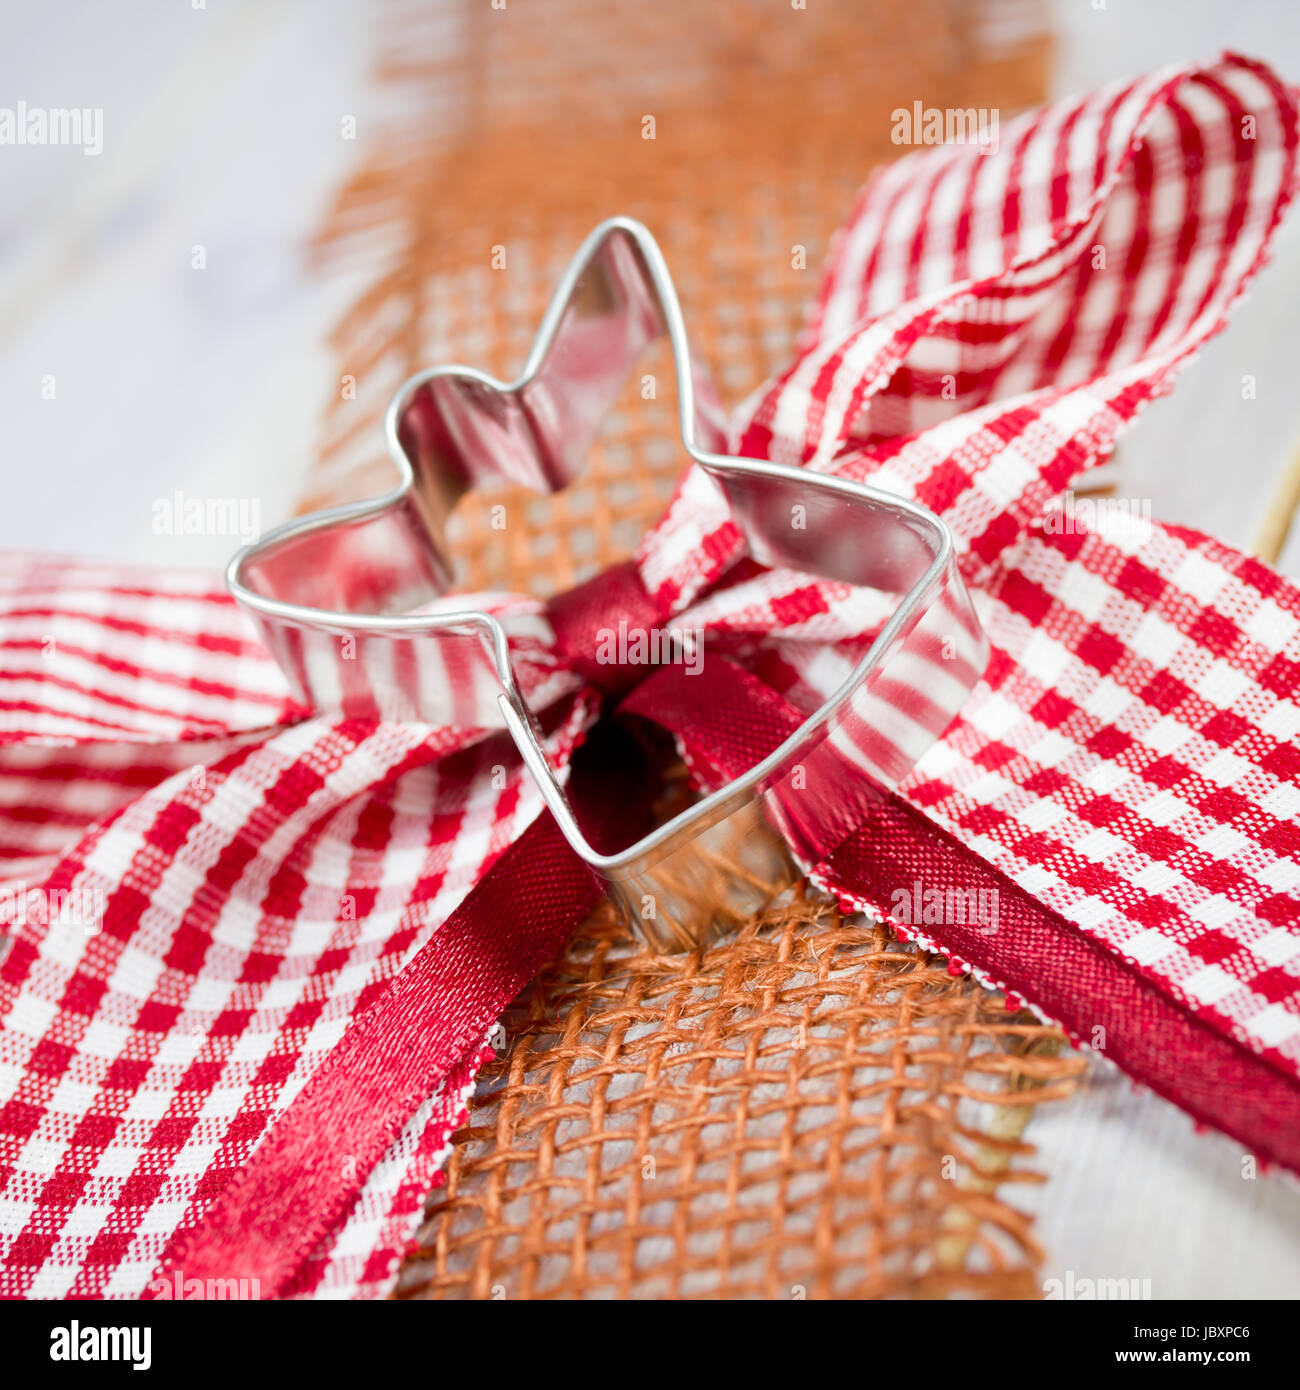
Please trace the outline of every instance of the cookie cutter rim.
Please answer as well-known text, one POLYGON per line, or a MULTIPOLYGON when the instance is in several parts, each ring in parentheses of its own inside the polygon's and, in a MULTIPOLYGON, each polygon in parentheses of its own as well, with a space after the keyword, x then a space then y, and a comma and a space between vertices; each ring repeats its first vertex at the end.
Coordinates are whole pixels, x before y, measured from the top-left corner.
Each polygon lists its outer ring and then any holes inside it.
POLYGON ((274 528, 233 555, 225 575, 235 601, 261 618, 342 636, 411 636, 438 631, 477 635, 487 647, 501 688, 497 700, 502 720, 531 776, 570 846, 593 870, 609 881, 635 879, 769 789, 825 739, 836 718, 925 611, 945 577, 952 577, 953 539, 948 524, 924 506, 867 484, 769 461, 715 453, 702 448, 695 437, 698 415, 689 343, 675 287, 659 246, 644 224, 627 217, 613 217, 592 230, 570 262, 550 302, 519 376, 507 384, 480 370, 455 364, 426 369, 411 376, 399 387, 385 413, 384 432, 389 454, 400 473, 396 487, 377 498, 325 509, 274 528), (894 512, 933 542, 931 562, 903 595, 873 642, 840 685, 780 746, 740 776, 711 792, 630 846, 611 855, 597 851, 583 833, 542 744, 537 721, 520 693, 511 664, 508 634, 494 615, 471 609, 433 615, 366 614, 309 607, 261 593, 246 582, 248 568, 273 547, 331 527, 375 517, 404 504, 416 483, 415 471, 398 434, 403 413, 419 390, 442 377, 471 381, 497 396, 516 396, 541 376, 569 307, 589 268, 611 238, 624 235, 638 254, 660 310, 673 357, 681 441, 692 460, 724 487, 729 479, 766 479, 894 512))

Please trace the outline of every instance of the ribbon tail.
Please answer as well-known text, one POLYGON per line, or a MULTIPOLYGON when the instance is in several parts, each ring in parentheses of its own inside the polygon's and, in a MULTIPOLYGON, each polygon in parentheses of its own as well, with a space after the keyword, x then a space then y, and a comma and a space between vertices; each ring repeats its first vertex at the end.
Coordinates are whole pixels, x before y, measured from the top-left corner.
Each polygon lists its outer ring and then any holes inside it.
POLYGON ((514 843, 403 970, 380 999, 355 1020, 332 1053, 272 1127, 239 1178, 213 1201, 199 1223, 176 1236, 153 1280, 254 1279, 263 1297, 280 1296, 292 1288, 299 1268, 345 1221, 362 1182, 384 1155, 417 1107, 462 1064, 514 997, 595 907, 603 892, 600 882, 569 848, 553 818, 546 812, 514 843))
MULTIPOLYGON (((423 1103, 437 1092, 443 1124, 454 1125, 458 1107, 445 1103, 470 1085, 477 1050, 502 1012, 599 904, 605 885, 569 846, 552 815, 544 811, 504 853, 369 1009, 359 1015, 291 1104, 278 1116, 236 1180, 210 1199, 201 1215, 177 1230, 151 1283, 175 1286, 176 1280, 253 1279, 262 1297, 283 1297, 311 1289, 310 1262, 346 1224, 364 1182, 423 1103)), ((614 723, 593 728, 570 764, 569 797, 590 839, 608 849, 643 832, 649 822, 665 749, 630 737, 614 723)))
MULTIPOLYGON (((1261 1159, 1300 1173, 1300 1086, 1266 1059, 1224 1035, 1169 996, 1133 966, 1033 896, 898 795, 881 792, 860 824, 807 868, 813 881, 837 897, 846 908, 886 919, 900 889, 912 899, 916 883, 961 891, 964 900, 997 903, 996 924, 980 921, 895 925, 928 948, 948 955, 953 965, 1022 1000, 1200 1122, 1232 1136, 1261 1159)), ((764 682, 725 659, 715 658, 694 678, 678 667, 664 668, 632 694, 621 709, 652 720, 676 735, 695 761, 730 779, 768 754, 802 723, 804 716, 764 682)))

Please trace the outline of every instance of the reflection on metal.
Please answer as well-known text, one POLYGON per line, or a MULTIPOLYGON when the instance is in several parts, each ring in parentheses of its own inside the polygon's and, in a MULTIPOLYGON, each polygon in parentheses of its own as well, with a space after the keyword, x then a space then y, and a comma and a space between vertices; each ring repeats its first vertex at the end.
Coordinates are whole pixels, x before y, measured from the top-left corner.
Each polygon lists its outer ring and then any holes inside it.
POLYGON ((360 717, 507 729, 573 849, 610 882, 624 911, 638 920, 649 882, 698 837, 750 808, 757 798, 798 856, 814 857, 861 820, 881 787, 896 787, 951 720, 983 668, 987 646, 954 563, 948 527, 925 508, 872 487, 817 472, 726 455, 724 418, 706 372, 692 364, 677 297, 658 246, 640 223, 620 217, 603 223, 586 240, 560 283, 521 376, 508 385, 467 367, 425 370, 405 383, 386 412, 385 437, 402 479, 395 491, 375 501, 327 510, 277 529, 235 555, 227 574, 233 595, 252 615, 300 696, 322 710, 360 717), (445 521, 459 500, 474 487, 506 479, 544 492, 562 489, 579 474, 598 429, 642 350, 667 335, 675 357, 680 430, 689 455, 719 485, 754 560, 871 589, 888 615, 873 642, 820 707, 771 755, 622 851, 598 854, 578 827, 512 667, 510 638, 499 618, 479 609, 447 607, 455 569, 444 542, 445 521))

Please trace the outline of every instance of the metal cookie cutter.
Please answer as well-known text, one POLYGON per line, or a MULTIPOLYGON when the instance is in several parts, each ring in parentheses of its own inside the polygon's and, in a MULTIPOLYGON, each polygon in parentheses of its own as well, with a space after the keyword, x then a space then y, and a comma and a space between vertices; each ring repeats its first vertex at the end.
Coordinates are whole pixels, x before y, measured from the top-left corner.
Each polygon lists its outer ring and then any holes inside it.
POLYGON ((570 845, 607 883, 626 914, 655 941, 699 933, 681 902, 647 918, 644 904, 662 902, 665 881, 680 883, 684 861, 721 828, 746 834, 760 803, 798 856, 815 860, 839 827, 851 829, 864 797, 897 785, 947 726, 982 671, 988 648, 953 560, 952 536, 944 522, 923 507, 870 486, 767 461, 727 456, 724 418, 706 374, 691 359, 677 296, 658 245, 641 223, 616 217, 595 228, 558 286, 521 375, 508 385, 470 368, 452 366, 421 372, 399 388, 383 425, 400 484, 376 501, 333 508, 280 527, 234 556, 226 575, 232 595, 253 617, 300 697, 328 713, 507 729, 570 845), (507 633, 495 616, 472 608, 419 612, 455 587, 443 528, 457 501, 479 484, 508 480, 544 493, 562 489, 580 473, 598 428, 643 349, 666 334, 674 356, 681 437, 688 454, 719 486, 755 561, 859 586, 883 623, 871 645, 792 736, 768 757, 617 854, 599 854, 583 836, 516 680, 507 633))

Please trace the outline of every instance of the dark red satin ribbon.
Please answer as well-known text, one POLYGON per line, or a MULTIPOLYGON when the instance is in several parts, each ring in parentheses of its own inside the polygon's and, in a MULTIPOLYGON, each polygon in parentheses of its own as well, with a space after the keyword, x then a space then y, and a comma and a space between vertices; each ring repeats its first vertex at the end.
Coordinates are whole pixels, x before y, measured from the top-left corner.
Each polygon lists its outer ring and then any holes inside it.
MULTIPOLYGON (((354 1159, 353 1172, 366 1173, 382 1157, 418 1106, 465 1058, 528 980, 594 908, 602 889, 546 813, 505 854, 376 1002, 353 1021, 335 1050, 262 1141, 240 1178, 217 1197, 198 1226, 172 1242, 158 1273, 165 1278, 256 1278, 265 1297, 290 1291, 300 1268, 346 1218, 358 1186, 339 1156, 354 1159)), ((1136 1079, 1248 1146, 1260 1159, 1300 1170, 1300 1088, 1265 1060, 1217 1033, 1108 950, 1087 938, 896 795, 870 797, 857 829, 824 850, 817 874, 847 897, 888 908, 893 891, 916 881, 999 893, 996 931, 955 923, 930 930, 943 949, 1025 997, 1086 1042, 1104 1039, 1102 1051, 1136 1079)), ((696 676, 679 667, 662 668, 634 687, 619 709, 672 731, 701 763, 728 779, 763 758, 797 727, 803 716, 757 678, 723 658, 710 658, 696 676)), ((599 628, 651 624, 661 619, 630 567, 623 565, 553 602, 551 610, 562 656, 610 695, 628 689, 645 671, 598 666, 588 655, 599 628)), ((594 737, 575 760, 570 792, 588 833, 614 843, 635 838, 635 824, 648 809, 653 767, 646 759, 635 776, 639 744, 594 737)))

